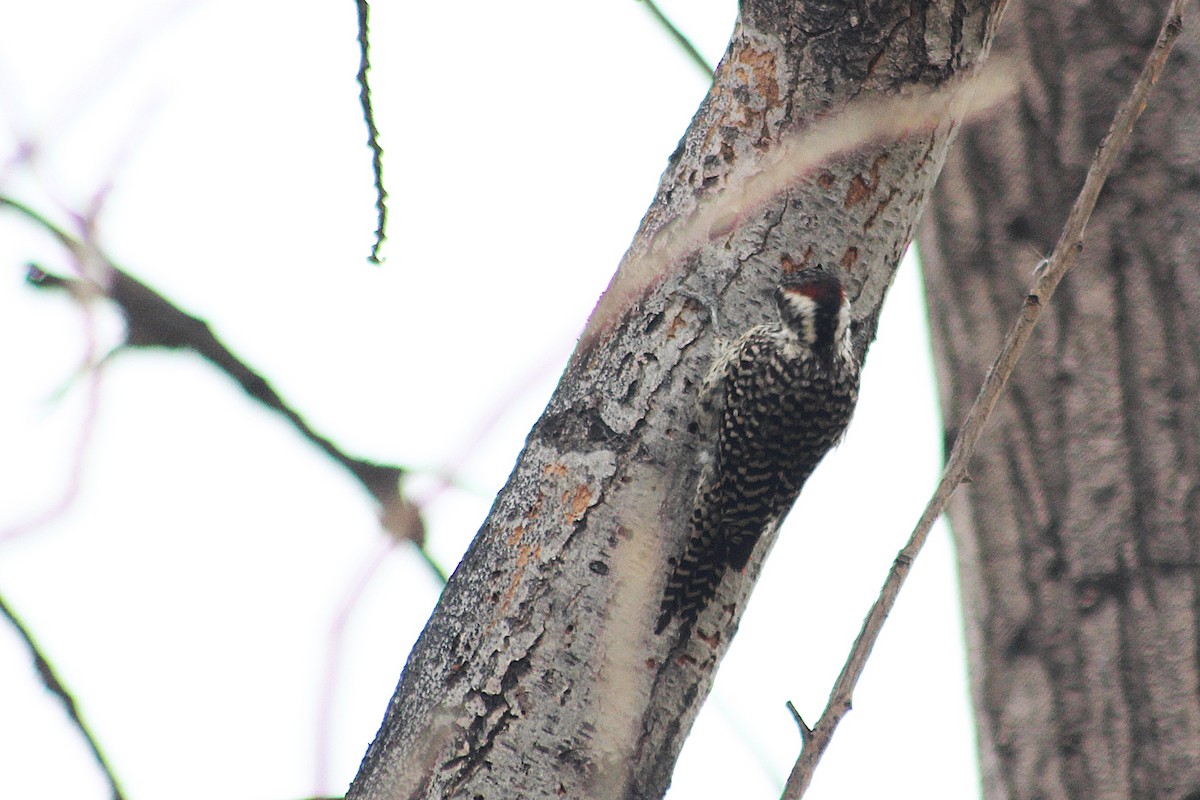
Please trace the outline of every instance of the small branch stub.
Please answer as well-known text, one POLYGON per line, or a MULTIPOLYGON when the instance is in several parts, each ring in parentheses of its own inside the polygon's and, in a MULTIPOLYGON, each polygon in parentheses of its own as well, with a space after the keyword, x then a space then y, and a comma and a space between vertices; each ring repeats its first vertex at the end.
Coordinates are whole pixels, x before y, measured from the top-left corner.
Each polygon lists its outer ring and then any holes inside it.
POLYGON ((801 746, 802 750, 806 748, 811 740, 813 735, 813 731, 806 723, 790 699, 786 703, 786 707, 791 714, 798 727, 801 737, 801 746))

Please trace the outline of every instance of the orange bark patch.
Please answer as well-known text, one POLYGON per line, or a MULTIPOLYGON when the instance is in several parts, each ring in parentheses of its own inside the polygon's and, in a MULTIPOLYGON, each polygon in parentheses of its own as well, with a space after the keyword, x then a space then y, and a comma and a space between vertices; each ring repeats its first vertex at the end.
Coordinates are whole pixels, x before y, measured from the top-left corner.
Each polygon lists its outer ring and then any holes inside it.
POLYGON ((878 189, 880 181, 879 173, 881 166, 887 161, 887 154, 882 154, 875 159, 869 171, 869 177, 865 177, 861 174, 856 175, 851 179, 844 202, 844 207, 848 208, 866 200, 878 189))
MULTIPOLYGON (((771 50, 757 50, 742 39, 735 46, 728 59, 723 62, 716 81, 717 95, 713 97, 722 112, 716 123, 709 129, 704 144, 707 151, 713 137, 721 135, 720 130, 730 125, 746 132, 759 130, 759 138, 755 146, 761 148, 766 146, 771 138, 771 131, 767 119, 768 115, 779 107, 781 93, 778 77, 777 57, 771 50)), ((728 163, 731 154, 722 149, 721 153, 728 163)))
POLYGON ((680 330, 687 327, 687 322, 682 317, 682 315, 676 315, 673 319, 669 327, 666 335, 668 339, 674 339, 680 330))
POLYGON ((571 492, 564 492, 562 500, 565 506, 564 515, 566 521, 571 525, 579 520, 590 505, 592 500, 592 495, 587 485, 579 485, 571 492))
POLYGON ((547 477, 555 477, 560 478, 565 477, 568 473, 568 469, 566 465, 561 463, 557 463, 553 464, 547 464, 543 469, 543 474, 547 477))
POLYGON ((799 260, 793 260, 791 256, 787 254, 781 255, 780 264, 782 271, 786 274, 791 274, 806 269, 811 265, 813 253, 812 247, 810 245, 799 260))
POLYGON ((844 202, 844 206, 848 208, 864 201, 871 195, 871 188, 861 175, 855 175, 851 180, 844 202))
POLYGON ((497 606, 496 612, 493 616, 493 620, 501 619, 515 594, 517 586, 521 581, 526 570, 531 553, 535 555, 540 552, 540 548, 534 549, 527 545, 522 545, 519 551, 514 569, 511 575, 509 585, 497 606))
POLYGON ((879 216, 888 206, 897 193, 897 189, 893 188, 884 198, 880 200, 875 208, 864 224, 864 230, 871 228, 879 216))
POLYGON ((750 79, 744 82, 762 96, 768 109, 778 105, 780 95, 777 74, 776 58, 773 52, 767 50, 759 51, 746 46, 741 48, 734 54, 735 69, 740 66, 748 69, 750 79))
POLYGON ((506 541, 506 544, 510 547, 515 546, 521 539, 525 531, 525 524, 518 524, 515 529, 511 532, 506 541))
POLYGON ((847 248, 840 262, 841 267, 847 271, 852 270, 855 264, 857 263, 859 256, 858 247, 851 247, 847 248))

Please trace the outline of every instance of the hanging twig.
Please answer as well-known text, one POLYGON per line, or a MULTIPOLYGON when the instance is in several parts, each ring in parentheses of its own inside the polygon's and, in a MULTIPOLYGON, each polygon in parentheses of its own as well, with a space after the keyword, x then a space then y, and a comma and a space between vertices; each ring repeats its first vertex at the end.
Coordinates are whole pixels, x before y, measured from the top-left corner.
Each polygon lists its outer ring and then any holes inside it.
POLYGON ((374 115, 372 96, 368 75, 371 67, 369 57, 369 3, 365 0, 356 0, 358 29, 357 38, 360 51, 360 65, 357 78, 363 115, 368 131, 368 144, 372 153, 372 165, 376 195, 377 226, 374 240, 368 260, 375 264, 383 263, 379 253, 386 238, 386 229, 388 214, 387 202, 388 194, 384 186, 382 174, 382 161, 383 151, 379 141, 379 134, 374 115))
POLYGON ((1100 192, 1142 111, 1182 28, 1183 9, 1187 0, 1173 0, 1154 46, 1131 93, 1117 113, 1097 152, 1052 255, 1038 267, 1036 282, 1026 298, 1019 317, 1008 334, 957 437, 941 479, 907 544, 898 554, 878 597, 869 613, 834 686, 827 705, 806 739, 782 795, 785 800, 795 800, 804 794, 841 718, 849 711, 853 692, 876 640, 915 559, 922 548, 936 519, 942 514, 951 495, 966 476, 968 464, 994 408, 1034 328, 1062 278, 1074 266, 1083 247, 1083 235, 1100 192))

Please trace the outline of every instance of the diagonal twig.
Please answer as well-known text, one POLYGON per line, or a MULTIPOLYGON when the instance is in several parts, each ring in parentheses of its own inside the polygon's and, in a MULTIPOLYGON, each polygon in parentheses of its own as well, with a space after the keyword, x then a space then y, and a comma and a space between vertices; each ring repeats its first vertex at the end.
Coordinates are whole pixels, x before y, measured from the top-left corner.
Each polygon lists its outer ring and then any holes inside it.
POLYGON ((113 771, 94 736, 82 718, 74 697, 61 681, 50 662, 34 640, 28 628, 0 596, 0 613, 13 627, 28 649, 33 660, 35 670, 47 690, 61 701, 70 719, 87 743, 95 760, 105 776, 110 788, 113 800, 123 800, 125 796, 113 771))
POLYGON ((1116 114, 1110 127, 1098 149, 1083 186, 1071 210, 1052 255, 1038 267, 1036 281, 1025 300, 1019 316, 1006 337, 1000 353, 992 365, 956 439, 940 481, 905 547, 900 551, 836 681, 825 709, 805 740, 782 796, 786 800, 800 799, 810 782, 816 766, 824 753, 837 726, 850 708, 853 691, 879 634, 914 561, 928 537, 934 521, 942 514, 952 494, 967 474, 967 466, 995 406, 1036 325, 1062 278, 1075 264, 1083 247, 1083 236, 1099 194, 1136 123, 1182 29, 1182 13, 1187 0, 1172 0, 1156 41, 1131 92, 1116 114))
POLYGON ((676 42, 688 57, 705 75, 706 79, 711 80, 714 73, 714 69, 690 41, 661 10, 653 0, 641 0, 655 19, 676 42))

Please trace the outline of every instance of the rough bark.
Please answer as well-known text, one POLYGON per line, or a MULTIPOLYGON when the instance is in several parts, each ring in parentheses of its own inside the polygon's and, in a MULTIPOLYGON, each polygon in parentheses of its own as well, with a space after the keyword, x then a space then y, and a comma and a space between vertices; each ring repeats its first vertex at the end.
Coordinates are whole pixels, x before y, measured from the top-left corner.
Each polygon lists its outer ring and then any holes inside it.
POLYGON ((668 166, 653 203, 509 479, 418 642, 351 791, 352 798, 659 797, 669 784, 672 766, 729 643, 766 547, 761 547, 745 574, 730 574, 690 639, 652 633, 670 558, 681 550, 703 444, 690 430, 696 386, 714 355, 713 312, 725 338, 770 318, 770 295, 783 271, 817 263, 840 266, 854 301, 857 355, 864 355, 894 270, 907 245, 956 129, 962 104, 957 94, 929 92, 973 71, 983 58, 1003 2, 747 2, 712 87, 668 166))
MULTIPOLYGON (((1130 152, 1100 197, 1077 269, 1065 279, 1018 369, 971 469, 973 481, 953 499, 950 515, 959 550, 986 798, 1200 798, 1200 183, 1200 39, 1193 28, 1182 35, 1132 140, 1130 152)), ((1111 116, 1130 86, 1156 34, 1167 2, 1017 0, 996 40, 997 53, 1024 67, 1019 94, 995 114, 968 123, 949 159, 920 239, 948 442, 1020 305, 1039 252, 1049 252, 1111 116)))

